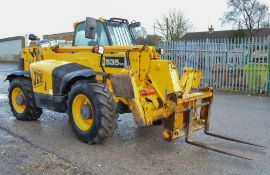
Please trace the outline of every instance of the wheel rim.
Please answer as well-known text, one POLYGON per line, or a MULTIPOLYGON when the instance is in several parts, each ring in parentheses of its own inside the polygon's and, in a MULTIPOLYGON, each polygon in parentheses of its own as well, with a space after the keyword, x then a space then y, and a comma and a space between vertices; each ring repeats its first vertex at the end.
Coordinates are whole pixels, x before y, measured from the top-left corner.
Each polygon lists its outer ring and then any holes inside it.
POLYGON ((25 97, 23 92, 22 89, 21 89, 17 87, 13 89, 12 92, 11 98, 12 100, 12 104, 14 108, 17 113, 22 113, 24 112, 26 107, 25 102, 25 97))
POLYGON ((84 95, 83 94, 80 94, 76 95, 72 103, 72 113, 74 121, 76 125, 80 130, 85 131, 89 130, 91 128, 93 121, 93 113, 92 106, 89 99, 84 95))

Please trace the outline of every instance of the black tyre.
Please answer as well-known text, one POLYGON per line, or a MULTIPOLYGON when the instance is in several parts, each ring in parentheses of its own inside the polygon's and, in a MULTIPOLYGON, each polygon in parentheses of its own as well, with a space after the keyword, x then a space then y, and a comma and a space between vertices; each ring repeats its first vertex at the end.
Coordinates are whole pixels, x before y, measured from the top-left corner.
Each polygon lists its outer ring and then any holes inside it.
POLYGON ((116 103, 113 100, 112 94, 109 91, 107 87, 103 84, 90 82, 86 80, 81 80, 83 81, 78 81, 73 85, 69 94, 68 101, 68 113, 71 125, 73 130, 79 139, 87 143, 101 143, 104 139, 112 134, 116 127, 116 123, 118 116, 116 103))
POLYGON ((163 120, 161 119, 159 120, 153 121, 153 125, 161 125, 163 122, 163 120))
POLYGON ((40 117, 42 113, 42 109, 37 107, 35 101, 33 92, 32 88, 32 84, 30 79, 22 78, 17 78, 13 80, 12 80, 8 91, 9 103, 11 110, 13 114, 18 120, 27 121, 31 121, 36 120, 40 117))

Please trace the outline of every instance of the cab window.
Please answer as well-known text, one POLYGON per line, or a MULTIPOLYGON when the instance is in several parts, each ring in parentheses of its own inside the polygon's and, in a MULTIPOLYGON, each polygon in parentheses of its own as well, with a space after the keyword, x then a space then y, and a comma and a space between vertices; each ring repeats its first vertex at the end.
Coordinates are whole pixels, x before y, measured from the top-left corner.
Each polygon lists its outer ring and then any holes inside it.
POLYGON ((93 46, 97 45, 108 46, 109 44, 109 42, 103 25, 101 22, 97 21, 96 28, 96 32, 95 37, 96 38, 92 39, 85 38, 85 22, 78 24, 75 30, 74 37, 74 41, 73 45, 76 46, 93 46))
POLYGON ((132 37, 129 30, 128 25, 125 23, 109 22, 111 23, 107 23, 107 27, 110 34, 112 40, 112 44, 115 45, 132 45, 133 41, 132 37))

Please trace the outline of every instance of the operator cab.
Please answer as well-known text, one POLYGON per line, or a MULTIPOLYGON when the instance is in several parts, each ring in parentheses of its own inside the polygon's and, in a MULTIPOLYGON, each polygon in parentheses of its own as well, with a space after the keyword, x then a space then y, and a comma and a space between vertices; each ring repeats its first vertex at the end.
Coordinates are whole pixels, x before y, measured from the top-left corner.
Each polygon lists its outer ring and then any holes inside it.
POLYGON ((136 36, 136 32, 135 28, 139 27, 140 23, 139 22, 135 22, 129 23, 128 20, 124 19, 116 18, 112 18, 109 20, 97 19, 97 20, 93 18, 87 17, 85 21, 78 23, 75 27, 75 29, 73 39, 73 46, 93 46, 97 45, 108 46, 114 46, 133 45, 136 36))

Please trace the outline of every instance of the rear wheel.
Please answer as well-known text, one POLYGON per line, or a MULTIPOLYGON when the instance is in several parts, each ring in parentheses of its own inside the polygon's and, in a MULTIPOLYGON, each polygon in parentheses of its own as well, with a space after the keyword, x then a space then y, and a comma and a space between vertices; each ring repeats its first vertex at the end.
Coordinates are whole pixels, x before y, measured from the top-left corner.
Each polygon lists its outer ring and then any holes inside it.
POLYGON ((40 116, 42 113, 42 109, 37 107, 35 102, 34 95, 32 89, 32 85, 31 80, 24 78, 17 78, 13 80, 12 80, 10 84, 8 98, 9 96, 9 104, 11 108, 11 110, 14 116, 19 120, 28 121, 37 120, 40 116))
POLYGON ((162 119, 154 121, 153 120, 153 125, 162 125, 162 121, 163 123, 162 119))
POLYGON ((84 142, 91 143, 100 143, 107 137, 111 135, 116 127, 116 122, 118 115, 116 108, 116 104, 113 100, 112 95, 104 84, 90 82, 86 80, 82 80, 77 82, 73 85, 69 94, 68 103, 68 113, 71 125, 73 130, 78 137, 80 139, 84 142))

